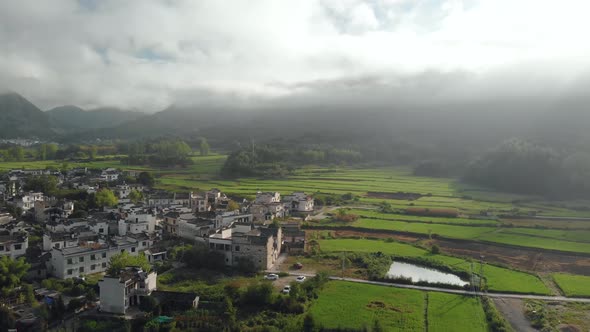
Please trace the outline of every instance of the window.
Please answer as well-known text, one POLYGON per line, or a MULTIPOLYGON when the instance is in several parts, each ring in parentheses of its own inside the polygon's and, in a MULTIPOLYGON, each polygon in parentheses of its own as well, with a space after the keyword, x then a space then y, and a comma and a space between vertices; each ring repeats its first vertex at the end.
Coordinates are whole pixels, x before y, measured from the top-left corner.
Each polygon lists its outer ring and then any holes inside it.
POLYGON ((22 248, 22 244, 15 244, 14 246, 15 250, 21 250, 22 248))
POLYGON ((240 251, 240 246, 238 245, 235 246, 235 251, 240 251))
POLYGON ((102 254, 102 258, 106 258, 107 254, 106 256, 106 252, 103 252, 102 254))
POLYGON ((94 254, 93 253, 90 257, 91 260, 96 260, 96 255, 94 254))
POLYGON ((106 268, 107 264, 108 263, 104 262, 102 264, 102 268, 106 268))
POLYGON ((80 257, 79 258, 79 262, 84 262, 84 257, 82 256, 80 257))
POLYGON ((90 268, 90 270, 95 270, 96 266, 95 264, 92 264, 90 268))
POLYGON ((5 249, 6 248, 2 245, 0 245, 0 251, 4 251, 5 249))
POLYGON ((56 243, 54 247, 58 249, 60 248, 60 243, 56 243))
POLYGON ((147 242, 146 244, 146 241, 143 241, 142 244, 142 246, 146 246, 147 242))
POLYGON ((100 228, 99 231, 99 233, 104 233, 104 229, 102 228, 100 228))
POLYGON ((79 267, 79 272, 82 273, 84 272, 84 267, 79 267))
POLYGON ((131 249, 131 252, 135 252, 136 250, 135 246, 134 248, 133 246, 131 249))
POLYGON ((73 262, 72 258, 68 258, 67 260, 67 264, 73 264, 73 262))
POLYGON ((68 269, 67 272, 68 275, 72 275, 73 273, 73 269, 68 269))

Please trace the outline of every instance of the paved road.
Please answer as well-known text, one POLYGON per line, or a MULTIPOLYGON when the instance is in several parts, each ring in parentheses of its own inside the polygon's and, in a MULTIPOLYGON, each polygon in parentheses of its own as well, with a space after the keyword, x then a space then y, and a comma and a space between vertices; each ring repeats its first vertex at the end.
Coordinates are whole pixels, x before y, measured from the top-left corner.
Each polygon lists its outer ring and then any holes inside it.
MULTIPOLYGON (((486 296, 496 298, 532 299, 535 300, 572 302, 590 303, 590 298, 576 298, 560 296, 544 296, 538 295, 518 294, 498 293, 478 292, 474 292, 462 290, 413 285, 400 284, 365 280, 352 278, 344 278, 332 276, 331 275, 330 280, 338 280, 384 286, 389 287, 394 287, 427 291, 433 291, 471 296, 475 295, 480 296, 486 296)), ((294 273, 288 273, 295 276, 302 275, 309 277, 315 276, 315 274, 301 273, 292 272, 294 273)), ((267 271, 270 273, 279 273, 276 271, 267 271)))

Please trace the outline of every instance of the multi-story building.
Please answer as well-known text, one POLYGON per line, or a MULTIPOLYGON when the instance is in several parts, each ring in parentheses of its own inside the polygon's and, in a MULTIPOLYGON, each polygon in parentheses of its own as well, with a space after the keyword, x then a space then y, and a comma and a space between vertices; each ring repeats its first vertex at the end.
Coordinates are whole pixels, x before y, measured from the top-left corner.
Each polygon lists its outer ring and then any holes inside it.
POLYGON ((34 204, 38 201, 42 201, 46 199, 43 193, 37 192, 29 192, 19 196, 12 197, 8 202, 10 204, 16 207, 20 208, 25 212, 30 210, 34 208, 34 204))
POLYGON ((257 192, 256 197, 254 203, 264 204, 277 203, 281 202, 281 196, 279 192, 257 192))
POLYGON ((111 257, 125 251, 134 256, 139 254, 138 243, 119 238, 109 243, 83 243, 75 247, 63 248, 52 248, 51 253, 51 260, 49 272, 56 277, 62 279, 76 277, 87 274, 102 272, 106 271, 108 267, 108 263, 111 257))
POLYGON ((106 276, 99 281, 100 293, 100 307, 101 311, 113 313, 124 314, 129 307, 139 305, 144 297, 149 296, 156 288, 157 272, 146 272, 138 267, 128 267, 116 276, 106 276))
POLYGON ((253 228, 249 225, 242 225, 234 224, 233 228, 227 228, 222 230, 218 233, 212 235, 208 238, 209 248, 216 251, 221 252, 225 255, 225 261, 226 265, 233 266, 238 265, 240 260, 244 259, 255 266, 257 269, 264 270, 271 269, 277 261, 281 250, 282 235, 281 228, 253 228))
POLYGON ((303 192, 295 192, 291 195, 287 195, 283 196, 283 201, 288 209, 292 212, 306 213, 313 212, 314 208, 314 201, 311 196, 307 195, 303 192))
POLYGON ((16 231, 11 232, 7 230, 0 230, 0 256, 8 256, 13 259, 21 256, 25 255, 26 251, 28 247, 28 235, 26 232, 16 231))

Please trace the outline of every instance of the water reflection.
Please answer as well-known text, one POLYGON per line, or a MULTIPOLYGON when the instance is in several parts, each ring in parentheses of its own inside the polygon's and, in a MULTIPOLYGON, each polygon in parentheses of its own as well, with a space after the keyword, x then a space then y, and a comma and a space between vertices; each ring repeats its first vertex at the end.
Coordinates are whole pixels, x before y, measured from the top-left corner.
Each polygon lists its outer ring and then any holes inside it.
POLYGON ((469 283, 461 280, 458 276, 448 273, 438 271, 433 269, 421 267, 413 264, 398 262, 393 262, 386 276, 393 278, 397 278, 401 277, 406 278, 411 278, 413 282, 425 281, 431 283, 442 283, 463 286, 469 283))

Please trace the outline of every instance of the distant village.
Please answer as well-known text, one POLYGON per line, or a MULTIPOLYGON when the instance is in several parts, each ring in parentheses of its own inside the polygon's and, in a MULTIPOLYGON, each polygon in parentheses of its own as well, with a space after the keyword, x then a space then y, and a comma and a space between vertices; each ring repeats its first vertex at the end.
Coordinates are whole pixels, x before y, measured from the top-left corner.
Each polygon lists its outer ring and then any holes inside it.
MULTIPOLYGON (((122 171, 112 168, 97 170, 76 168, 65 171, 18 169, 9 171, 0 181, 0 197, 5 207, 0 213, 0 255, 14 259, 25 257, 30 267, 24 279, 34 282, 52 277, 60 279, 79 278, 108 271, 111 258, 124 252, 134 257, 142 252, 151 264, 167 261, 170 239, 179 244, 201 244, 212 251, 222 253, 227 266, 235 266, 246 261, 258 270, 271 270, 282 252, 304 252, 305 234, 299 227, 299 223, 286 220, 305 219, 314 212, 314 199, 301 191, 283 195, 278 192, 258 192, 253 200, 231 198, 216 188, 200 192, 169 192, 155 189, 136 181, 128 183, 124 180, 137 179, 142 175, 139 171, 122 171), (59 199, 43 192, 24 191, 25 183, 33 177, 54 177, 59 188, 96 195, 103 190, 110 190, 116 197, 116 205, 99 207, 79 213, 74 199, 59 199)), ((143 271, 137 267, 129 266, 117 276, 104 276, 100 283, 100 311, 124 315, 128 307, 139 304, 143 296, 166 297, 165 292, 156 291, 156 273, 143 271)), ((184 294, 190 306, 197 307, 198 294, 184 294)), ((37 296, 50 290, 36 289, 37 296)), ((176 293, 175 298, 183 298, 176 293)))

